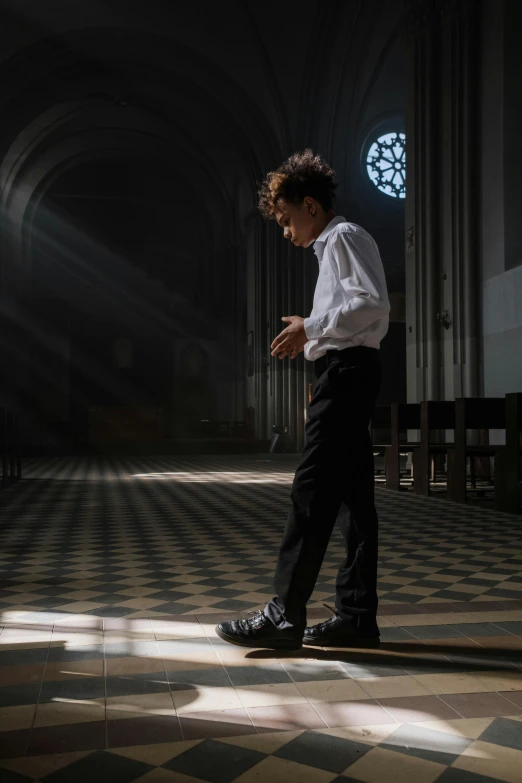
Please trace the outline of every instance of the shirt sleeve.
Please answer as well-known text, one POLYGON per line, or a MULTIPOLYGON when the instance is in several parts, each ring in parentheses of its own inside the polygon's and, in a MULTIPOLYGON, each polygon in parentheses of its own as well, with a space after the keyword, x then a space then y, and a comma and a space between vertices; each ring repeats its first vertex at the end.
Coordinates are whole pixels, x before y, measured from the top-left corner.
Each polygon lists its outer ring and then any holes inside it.
POLYGON ((332 245, 332 256, 338 268, 340 283, 348 297, 348 302, 323 314, 305 319, 304 324, 305 332, 308 339, 327 337, 344 338, 353 336, 373 323, 389 314, 390 308, 382 264, 378 251, 371 237, 350 232, 340 232, 334 239, 332 245))

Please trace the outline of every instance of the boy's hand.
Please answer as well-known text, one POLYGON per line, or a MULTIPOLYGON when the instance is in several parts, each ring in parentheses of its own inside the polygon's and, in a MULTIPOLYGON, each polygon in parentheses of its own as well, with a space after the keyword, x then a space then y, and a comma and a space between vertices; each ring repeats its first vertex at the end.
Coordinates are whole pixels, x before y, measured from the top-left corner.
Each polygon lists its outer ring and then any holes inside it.
POLYGON ((282 317, 282 321, 290 323, 275 339, 271 345, 272 356, 278 356, 282 359, 289 355, 293 359, 301 352, 308 341, 304 327, 304 318, 297 316, 282 317))

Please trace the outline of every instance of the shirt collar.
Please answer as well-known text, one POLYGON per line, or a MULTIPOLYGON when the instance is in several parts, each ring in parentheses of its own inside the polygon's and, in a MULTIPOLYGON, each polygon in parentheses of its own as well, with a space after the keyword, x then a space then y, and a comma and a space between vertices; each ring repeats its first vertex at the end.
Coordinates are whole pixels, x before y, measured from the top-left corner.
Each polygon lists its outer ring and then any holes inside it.
POLYGON ((336 226, 346 221, 345 217, 341 216, 336 216, 330 221, 319 236, 314 243, 313 247, 319 262, 321 262, 327 240, 329 235, 336 226))

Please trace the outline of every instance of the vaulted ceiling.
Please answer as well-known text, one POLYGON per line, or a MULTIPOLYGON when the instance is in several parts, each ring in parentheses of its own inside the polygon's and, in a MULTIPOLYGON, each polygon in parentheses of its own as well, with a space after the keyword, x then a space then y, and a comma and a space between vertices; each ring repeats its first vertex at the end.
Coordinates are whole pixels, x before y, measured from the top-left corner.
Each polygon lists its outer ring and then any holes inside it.
POLYGON ((0 131, 1 183, 5 206, 13 196, 13 188, 32 167, 31 182, 38 188, 56 167, 110 150, 135 150, 160 166, 167 160, 175 167, 182 182, 204 194, 205 209, 212 214, 215 234, 234 232, 235 200, 239 180, 249 184, 248 210, 255 205, 255 181, 296 147, 313 144, 328 154, 337 143, 339 114, 350 120, 343 131, 347 142, 356 132, 372 87, 381 76, 386 58, 398 35, 401 3, 378 0, 341 0, 325 3, 320 0, 201 2, 192 5, 154 1, 146 3, 126 0, 39 3, 35 0, 7 0, 8 18, 3 26, 0 70, 3 86, 0 98, 3 121, 0 131))

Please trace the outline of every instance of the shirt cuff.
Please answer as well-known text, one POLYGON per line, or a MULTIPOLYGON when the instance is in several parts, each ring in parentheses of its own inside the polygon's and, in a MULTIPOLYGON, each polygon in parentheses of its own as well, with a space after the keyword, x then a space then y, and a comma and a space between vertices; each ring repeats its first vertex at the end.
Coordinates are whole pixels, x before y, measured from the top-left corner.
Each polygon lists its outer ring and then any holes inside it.
POLYGON ((304 327, 306 335, 308 339, 316 339, 321 337, 323 333, 324 329, 321 323, 322 318, 318 317, 314 318, 310 317, 304 320, 304 327))

